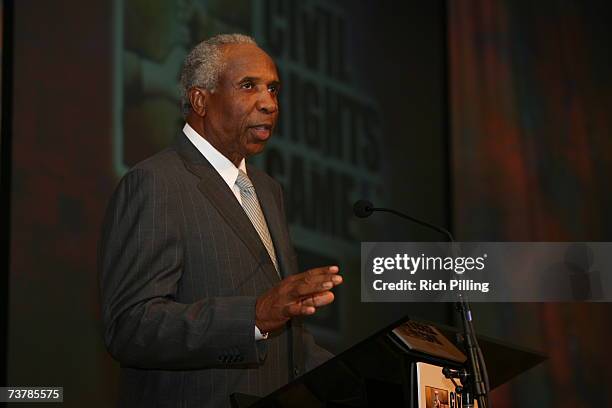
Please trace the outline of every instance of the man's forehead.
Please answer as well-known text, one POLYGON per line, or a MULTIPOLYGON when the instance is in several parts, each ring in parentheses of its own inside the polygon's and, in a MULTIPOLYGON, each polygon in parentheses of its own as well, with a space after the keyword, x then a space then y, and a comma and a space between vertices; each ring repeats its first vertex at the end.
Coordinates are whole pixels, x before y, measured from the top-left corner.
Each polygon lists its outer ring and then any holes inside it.
POLYGON ((233 76, 250 76, 254 77, 269 76, 277 77, 277 71, 275 63, 267 53, 257 46, 252 44, 227 44, 222 47, 225 68, 224 73, 233 76))

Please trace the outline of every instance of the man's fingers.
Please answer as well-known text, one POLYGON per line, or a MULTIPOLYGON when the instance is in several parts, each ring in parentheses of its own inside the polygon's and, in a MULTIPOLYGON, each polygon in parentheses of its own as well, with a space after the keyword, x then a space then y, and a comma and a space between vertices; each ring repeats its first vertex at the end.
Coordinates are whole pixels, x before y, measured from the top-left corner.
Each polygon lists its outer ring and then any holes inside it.
POLYGON ((328 282, 332 282, 332 286, 342 283, 342 276, 335 274, 321 274, 317 275, 309 275, 305 276, 303 280, 293 281, 297 284, 299 284, 314 285, 312 286, 323 284, 328 282))
POLYGON ((327 266, 315 268, 306 271, 301 274, 297 274, 300 275, 305 275, 312 276, 324 274, 334 274, 339 272, 339 267, 334 265, 330 266, 327 266))
POLYGON ((312 277, 309 281, 300 281, 294 282, 294 286, 290 293, 293 299, 303 298, 303 297, 331 289, 336 286, 342 283, 342 277, 339 275, 331 275, 320 275, 312 277))
POLYGON ((315 313, 316 312, 316 308, 311 306, 303 306, 302 304, 301 313, 304 315, 311 315, 315 313))
POLYGON ((289 318, 302 315, 311 315, 315 313, 316 309, 313 305, 306 305, 300 302, 296 302, 290 304, 285 307, 284 311, 285 317, 289 318))
MULTIPOLYGON (((288 276, 281 281, 283 283, 286 285, 293 283, 300 282, 312 283, 315 282, 321 282, 324 280, 330 280, 330 276, 335 275, 339 272, 339 268, 336 266, 325 266, 327 267, 314 268, 298 274, 288 276)), ((339 278, 334 278, 334 283, 337 284, 341 283, 342 279, 341 277, 339 278)))
POLYGON ((284 316, 289 318, 300 315, 301 313, 302 305, 299 303, 294 302, 286 306, 285 307, 283 311, 284 316))
POLYGON ((324 291, 326 292, 321 292, 309 297, 305 299, 301 302, 303 306, 323 307, 333 302, 335 298, 334 294, 329 291, 324 291))

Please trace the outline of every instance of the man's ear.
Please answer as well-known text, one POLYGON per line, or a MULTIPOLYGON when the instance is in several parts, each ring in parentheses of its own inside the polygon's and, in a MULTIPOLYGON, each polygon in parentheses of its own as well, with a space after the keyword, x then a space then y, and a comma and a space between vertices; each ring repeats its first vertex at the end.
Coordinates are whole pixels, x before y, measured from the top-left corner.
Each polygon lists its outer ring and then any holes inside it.
POLYGON ((188 95, 190 102, 192 110, 197 116, 204 117, 206 113, 206 104, 209 94, 209 90, 204 90, 196 87, 192 87, 188 92, 188 95))

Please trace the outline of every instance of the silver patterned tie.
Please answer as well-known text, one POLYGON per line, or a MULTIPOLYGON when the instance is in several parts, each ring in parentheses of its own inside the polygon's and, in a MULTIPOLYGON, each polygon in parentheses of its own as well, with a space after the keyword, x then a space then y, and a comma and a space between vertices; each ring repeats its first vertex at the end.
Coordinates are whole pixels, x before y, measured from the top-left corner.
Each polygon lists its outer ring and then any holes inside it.
POLYGON ((260 206, 253 184, 244 171, 240 170, 236 182, 236 184, 240 190, 242 206, 257 232, 271 259, 278 274, 278 266, 274 248, 267 224, 260 206))

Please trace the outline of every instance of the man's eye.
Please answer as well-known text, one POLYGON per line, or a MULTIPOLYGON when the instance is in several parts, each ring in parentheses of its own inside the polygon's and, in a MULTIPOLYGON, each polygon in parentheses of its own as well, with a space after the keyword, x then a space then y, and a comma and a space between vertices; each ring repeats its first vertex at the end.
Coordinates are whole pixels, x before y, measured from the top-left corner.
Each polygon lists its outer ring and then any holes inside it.
POLYGON ((276 85, 270 85, 268 88, 268 90, 270 93, 277 94, 278 92, 278 86, 276 85))
POLYGON ((254 85, 252 82, 248 81, 243 83, 239 86, 243 89, 251 89, 255 86, 254 85))

